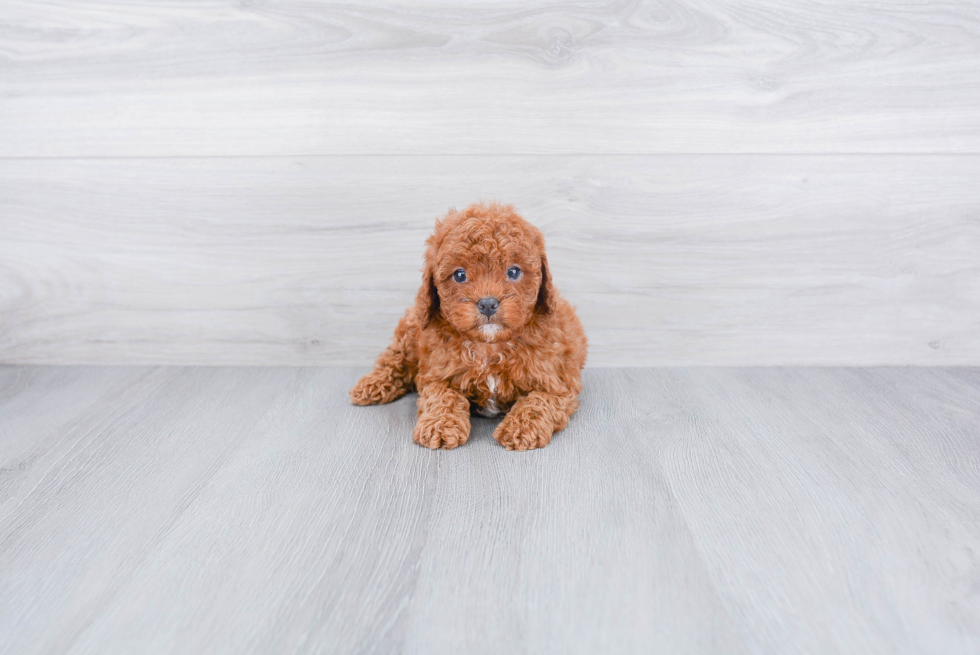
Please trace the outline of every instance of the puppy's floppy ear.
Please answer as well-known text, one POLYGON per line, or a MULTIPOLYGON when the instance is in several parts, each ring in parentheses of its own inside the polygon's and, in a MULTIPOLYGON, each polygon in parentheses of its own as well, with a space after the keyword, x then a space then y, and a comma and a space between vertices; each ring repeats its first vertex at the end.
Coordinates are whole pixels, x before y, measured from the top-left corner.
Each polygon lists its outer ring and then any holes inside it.
POLYGON ((555 291, 548 266, 547 257, 542 253, 541 264, 541 281, 537 300, 535 310, 542 314, 549 314, 554 310, 555 296, 555 291))
POLYGON ((423 269, 422 284, 419 290, 416 300, 416 310, 418 319, 422 328, 425 329, 440 311, 440 301, 437 289, 435 285, 431 260, 431 253, 426 252, 425 265, 423 269))

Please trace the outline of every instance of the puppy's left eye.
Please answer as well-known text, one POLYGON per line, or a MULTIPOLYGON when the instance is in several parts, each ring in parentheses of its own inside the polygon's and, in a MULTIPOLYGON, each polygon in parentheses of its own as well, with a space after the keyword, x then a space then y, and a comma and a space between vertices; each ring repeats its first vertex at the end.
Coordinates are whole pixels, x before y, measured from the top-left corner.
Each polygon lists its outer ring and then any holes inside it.
POLYGON ((508 279, 513 281, 519 280, 522 276, 522 272, 520 268, 516 266, 513 266, 508 269, 506 274, 508 279))

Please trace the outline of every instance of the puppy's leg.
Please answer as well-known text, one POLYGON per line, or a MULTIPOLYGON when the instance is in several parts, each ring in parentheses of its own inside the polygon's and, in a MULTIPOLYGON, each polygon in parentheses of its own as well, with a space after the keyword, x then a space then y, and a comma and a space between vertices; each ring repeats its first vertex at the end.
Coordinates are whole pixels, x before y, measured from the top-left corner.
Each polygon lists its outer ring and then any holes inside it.
POLYGON ((470 429, 469 401, 461 394, 442 382, 434 382, 419 386, 418 407, 418 416, 413 438, 416 443, 431 449, 440 448, 451 449, 463 444, 468 440, 470 429))
POLYGON ((544 447, 549 444, 553 434, 566 426, 572 413, 578 408, 577 396, 570 394, 553 394, 535 391, 519 399, 494 431, 493 437, 507 449, 520 451, 544 447))
POLYGON ((417 346, 419 330, 410 309, 399 322, 390 345, 377 359, 373 370, 361 378, 350 392, 351 401, 358 405, 368 405, 392 402, 412 390, 418 370, 417 346))

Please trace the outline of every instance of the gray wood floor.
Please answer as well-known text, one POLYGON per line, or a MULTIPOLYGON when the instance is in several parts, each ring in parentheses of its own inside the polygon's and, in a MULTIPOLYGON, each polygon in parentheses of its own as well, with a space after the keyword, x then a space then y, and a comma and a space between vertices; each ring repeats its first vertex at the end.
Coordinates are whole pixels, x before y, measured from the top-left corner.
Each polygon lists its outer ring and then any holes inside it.
POLYGON ((453 452, 430 452, 412 444, 413 396, 381 408, 350 407, 345 394, 360 369, 4 367, 0 369, 0 653, 264 652, 486 653, 976 653, 980 647, 980 370, 957 368, 586 369, 582 410, 548 448, 527 454, 508 453, 491 439, 492 420, 475 418, 472 441, 453 452))

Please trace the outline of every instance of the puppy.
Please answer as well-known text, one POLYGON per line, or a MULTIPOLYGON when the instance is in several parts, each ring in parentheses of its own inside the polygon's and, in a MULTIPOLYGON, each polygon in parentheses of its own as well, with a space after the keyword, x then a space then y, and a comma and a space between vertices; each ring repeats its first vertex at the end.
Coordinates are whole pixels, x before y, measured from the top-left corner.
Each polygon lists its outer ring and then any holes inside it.
POLYGON ((428 448, 454 448, 468 441, 471 411, 490 417, 506 412, 493 437, 510 451, 546 447, 555 432, 563 429, 578 406, 577 397, 582 388, 581 373, 587 354, 587 340, 572 306, 559 295, 549 273, 542 234, 506 204, 475 204, 462 211, 451 210, 427 240, 422 284, 415 303, 400 320, 390 346, 378 357, 373 370, 362 378, 349 393, 353 403, 360 405, 389 403, 415 388, 418 392, 418 417, 413 441, 428 448))

